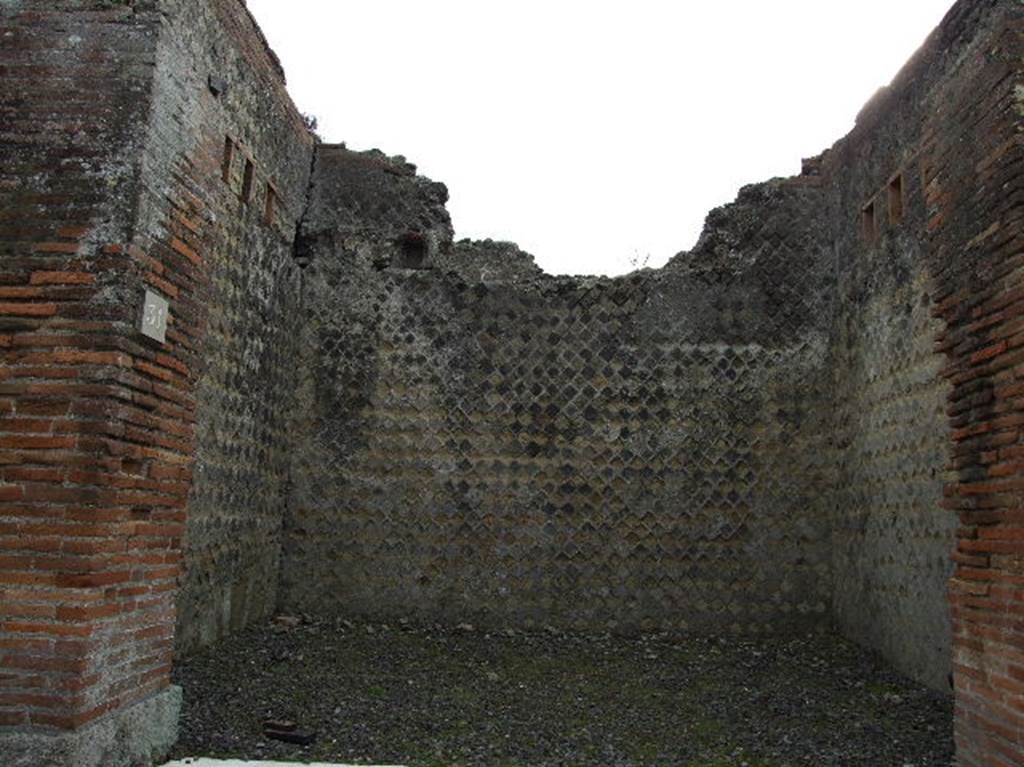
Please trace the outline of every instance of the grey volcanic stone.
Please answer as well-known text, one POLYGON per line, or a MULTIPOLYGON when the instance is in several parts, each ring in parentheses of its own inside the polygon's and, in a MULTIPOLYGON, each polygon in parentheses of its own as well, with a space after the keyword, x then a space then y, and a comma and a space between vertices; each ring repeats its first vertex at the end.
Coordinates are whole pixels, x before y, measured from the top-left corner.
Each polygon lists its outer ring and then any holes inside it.
POLYGON ((126 709, 122 709, 77 731, 57 734, 47 733, 6 732, 0 736, 0 752, 4 757, 4 767, 150 767, 164 761, 178 737, 178 721, 182 700, 181 687, 173 686, 126 709))

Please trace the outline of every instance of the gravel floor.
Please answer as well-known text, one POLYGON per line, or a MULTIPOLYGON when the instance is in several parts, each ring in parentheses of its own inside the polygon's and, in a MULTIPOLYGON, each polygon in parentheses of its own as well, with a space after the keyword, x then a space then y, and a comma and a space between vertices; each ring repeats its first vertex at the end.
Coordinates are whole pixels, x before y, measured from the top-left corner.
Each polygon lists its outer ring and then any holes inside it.
POLYGON ((186 691, 181 736, 174 755, 437 766, 540 767, 548 765, 726 767, 861 767, 949 767, 952 758, 952 700, 911 683, 856 646, 830 635, 755 641, 682 639, 659 636, 636 638, 588 637, 548 631, 487 633, 473 629, 308 621, 292 626, 273 624, 256 627, 178 663, 175 681, 186 691), (300 732, 316 732, 316 741, 305 747, 265 738, 262 726, 267 719, 295 721, 300 732))

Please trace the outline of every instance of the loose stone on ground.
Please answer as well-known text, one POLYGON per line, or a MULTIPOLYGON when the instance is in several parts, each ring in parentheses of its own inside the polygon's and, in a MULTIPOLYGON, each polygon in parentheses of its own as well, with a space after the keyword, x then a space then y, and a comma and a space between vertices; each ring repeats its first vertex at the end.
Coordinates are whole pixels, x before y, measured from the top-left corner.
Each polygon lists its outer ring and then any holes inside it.
POLYGON ((757 767, 948 767, 952 758, 951 699, 900 677, 872 655, 832 634, 760 640, 678 638, 662 635, 629 638, 583 636, 564 632, 514 632, 412 625, 408 621, 384 624, 308 620, 258 626, 177 664, 176 681, 186 690, 181 735, 174 757, 203 754, 213 757, 425 766, 482 767, 606 766, 757 767), (318 737, 305 747, 271 740, 263 732, 266 720, 289 721, 318 737))

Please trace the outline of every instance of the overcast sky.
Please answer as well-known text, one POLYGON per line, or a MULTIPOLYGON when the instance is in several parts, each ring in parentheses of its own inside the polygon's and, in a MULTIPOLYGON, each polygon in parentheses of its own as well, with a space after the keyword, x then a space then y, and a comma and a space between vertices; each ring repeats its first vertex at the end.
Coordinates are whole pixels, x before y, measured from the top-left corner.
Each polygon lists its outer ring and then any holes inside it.
POLYGON ((801 158, 816 155, 849 131, 862 104, 893 77, 952 4, 952 0, 801 0, 636 0, 608 2, 595 0, 247 0, 284 66, 292 95, 301 110, 317 117, 324 140, 406 156, 423 174, 447 184, 456 236, 514 240, 550 273, 627 273, 634 264, 656 266, 695 243, 707 211, 734 198, 740 185, 799 173, 801 158))

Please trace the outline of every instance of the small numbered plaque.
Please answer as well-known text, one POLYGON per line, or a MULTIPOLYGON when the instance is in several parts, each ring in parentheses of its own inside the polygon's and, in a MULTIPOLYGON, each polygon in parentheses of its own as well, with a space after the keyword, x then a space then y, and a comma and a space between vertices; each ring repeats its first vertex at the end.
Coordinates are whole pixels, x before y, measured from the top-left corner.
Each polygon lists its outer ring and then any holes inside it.
POLYGON ((146 290, 140 329, 144 335, 161 343, 165 341, 169 305, 166 299, 150 290, 146 290))

